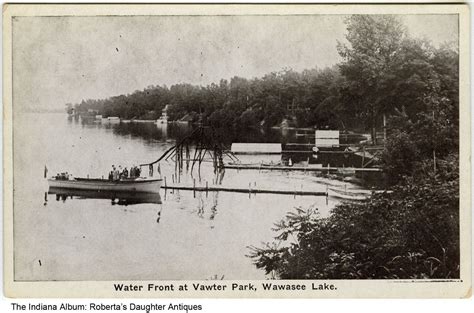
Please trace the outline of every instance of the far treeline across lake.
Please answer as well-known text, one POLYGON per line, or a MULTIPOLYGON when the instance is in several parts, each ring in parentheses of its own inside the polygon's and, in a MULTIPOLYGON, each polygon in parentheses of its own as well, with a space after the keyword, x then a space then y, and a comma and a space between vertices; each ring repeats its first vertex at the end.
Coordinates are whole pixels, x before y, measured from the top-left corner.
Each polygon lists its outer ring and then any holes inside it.
POLYGON ((459 219, 459 62, 458 41, 434 46, 429 40, 411 38, 399 17, 392 15, 353 15, 346 19, 346 41, 335 46, 342 60, 338 65, 323 69, 310 69, 299 72, 288 69, 251 79, 235 77, 205 86, 178 84, 170 86, 150 86, 141 91, 99 100, 85 100, 77 104, 67 104, 68 109, 75 109, 76 114, 93 114, 124 119, 159 119, 165 106, 170 121, 182 120, 218 127, 273 127, 277 126, 323 128, 370 133, 372 143, 376 143, 376 132, 386 125, 386 137, 381 166, 388 177, 388 190, 359 203, 344 203, 337 206, 328 218, 320 218, 316 208, 299 208, 286 216, 277 225, 275 241, 262 247, 251 247, 251 255, 257 267, 279 279, 330 279, 399 278, 408 279, 431 278, 460 278, 459 219))

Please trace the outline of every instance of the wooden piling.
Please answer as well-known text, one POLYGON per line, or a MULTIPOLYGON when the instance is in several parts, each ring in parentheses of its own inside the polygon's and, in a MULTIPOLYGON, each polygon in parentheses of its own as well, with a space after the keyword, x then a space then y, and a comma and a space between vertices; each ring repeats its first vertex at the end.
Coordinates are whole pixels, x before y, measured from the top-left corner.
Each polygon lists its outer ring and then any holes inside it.
POLYGON ((326 183, 326 205, 328 205, 328 186, 326 183))

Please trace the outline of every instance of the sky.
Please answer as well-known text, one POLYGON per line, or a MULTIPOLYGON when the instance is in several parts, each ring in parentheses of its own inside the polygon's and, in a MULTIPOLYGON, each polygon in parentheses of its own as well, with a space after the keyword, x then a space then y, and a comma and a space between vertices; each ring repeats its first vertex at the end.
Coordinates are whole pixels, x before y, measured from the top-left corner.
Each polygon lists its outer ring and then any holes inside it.
MULTIPOLYGON (((298 71, 306 69, 331 66, 341 61, 336 48, 337 41, 343 42, 346 29, 343 15, 262 16, 142 16, 106 17, 15 17, 13 23, 13 79, 14 105, 16 110, 35 109, 62 109, 66 103, 77 103, 84 99, 99 99, 121 94, 128 94, 151 85, 170 85, 178 83, 205 85, 235 76, 250 78, 262 76, 273 71, 289 68, 298 71)), ((412 37, 425 38, 437 45, 446 41, 458 40, 458 19, 456 15, 405 15, 401 18, 412 37)))

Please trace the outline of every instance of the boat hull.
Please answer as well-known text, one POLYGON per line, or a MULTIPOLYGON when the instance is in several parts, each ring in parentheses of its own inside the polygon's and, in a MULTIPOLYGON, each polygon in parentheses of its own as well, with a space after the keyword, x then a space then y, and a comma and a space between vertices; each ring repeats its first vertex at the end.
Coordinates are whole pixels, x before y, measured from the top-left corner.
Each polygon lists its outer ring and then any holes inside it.
POLYGON ((148 179, 126 180, 115 181, 99 179, 95 179, 75 178, 77 179, 68 180, 48 179, 49 186, 53 188, 60 188, 81 190, 100 191, 125 192, 137 192, 158 193, 160 189, 162 181, 161 179, 148 179))

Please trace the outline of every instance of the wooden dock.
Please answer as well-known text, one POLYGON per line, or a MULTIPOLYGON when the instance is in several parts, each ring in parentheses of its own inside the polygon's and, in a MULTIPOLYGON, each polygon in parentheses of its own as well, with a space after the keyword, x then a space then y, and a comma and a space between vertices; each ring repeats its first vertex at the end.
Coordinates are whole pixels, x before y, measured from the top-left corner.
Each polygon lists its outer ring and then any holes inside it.
POLYGON ((160 188, 167 190, 186 190, 196 192, 230 192, 239 193, 254 194, 258 193, 265 194, 278 194, 300 196, 322 196, 327 197, 329 193, 321 191, 310 191, 296 190, 292 191, 288 190, 280 190, 266 189, 252 188, 250 185, 249 188, 240 188, 217 186, 189 186, 169 185, 165 185, 160 188))
POLYGON ((347 168, 339 167, 315 167, 307 166, 309 167, 297 166, 279 166, 255 165, 235 164, 230 165, 225 165, 224 167, 225 169, 248 170, 267 170, 290 171, 295 171, 318 172, 340 172, 344 173, 345 171, 362 172, 383 172, 382 168, 359 168, 345 167, 347 168))

